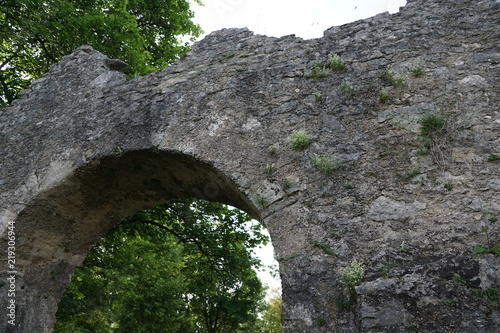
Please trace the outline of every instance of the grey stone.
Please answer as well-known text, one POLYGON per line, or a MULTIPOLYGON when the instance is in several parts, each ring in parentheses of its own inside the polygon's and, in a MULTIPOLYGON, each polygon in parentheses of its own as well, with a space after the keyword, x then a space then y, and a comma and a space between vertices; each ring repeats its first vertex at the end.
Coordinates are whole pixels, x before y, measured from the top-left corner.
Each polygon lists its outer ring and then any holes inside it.
POLYGON ((425 209, 427 205, 424 203, 416 202, 409 204, 402 201, 398 201, 388 198, 384 196, 380 196, 380 197, 373 201, 368 211, 368 217, 376 221, 396 220, 403 221, 408 219, 416 214, 417 214, 418 210, 425 209))
MULTIPOLYGON (((498 48, 500 7, 494 0, 412 0, 396 15, 385 14, 327 30, 323 39, 305 40, 291 36, 277 38, 255 35, 246 29, 227 29, 209 34, 184 57, 165 70, 132 79, 108 66, 117 62, 86 46, 67 56, 31 85, 13 105, 0 111, 0 236, 7 237, 9 222, 15 221, 17 286, 15 328, 0 320, 0 332, 50 333, 59 300, 75 267, 79 265, 92 245, 122 219, 138 211, 179 198, 193 197, 235 205, 263 223, 271 234, 282 277, 285 332, 403 332, 413 325, 421 332, 500 332, 500 319, 495 301, 477 297, 477 288, 500 288, 498 256, 472 254, 472 249, 487 242, 481 226, 489 226, 488 238, 492 241, 500 239, 499 225, 491 223, 484 211, 499 214, 500 192, 498 188, 499 163, 486 160, 498 150, 500 92, 496 54, 498 48), (418 117, 429 108, 442 111, 450 122, 436 149, 423 156, 422 149, 427 143, 419 134, 418 117), (359 287, 355 305, 347 311, 339 309, 344 291, 338 271, 355 258, 365 264, 367 274, 359 287), (327 62, 329 54, 339 52, 349 68, 320 79, 305 79, 302 73, 316 61, 327 62), (343 167, 326 177, 311 161, 312 154, 338 155, 343 167), (290 149, 289 134, 302 128, 314 139, 310 147, 299 153, 290 149), (390 66, 407 77, 407 87, 391 87, 379 77, 390 66), (425 76, 415 78, 408 68, 422 60, 425 76), (391 90, 389 105, 380 104, 379 95, 384 86, 391 90), (351 82, 356 92, 348 96, 339 92, 342 82, 351 82), (254 199, 259 195, 267 197, 270 205, 261 205, 254 199), (326 254, 315 242, 329 246, 335 254, 326 254), (311 95, 320 92, 323 100, 316 103, 311 95), (265 171, 268 164, 276 165, 272 175, 265 171), (455 282, 454 275, 464 278, 465 284, 455 282), (271 145, 276 145, 277 154, 268 153, 271 145), (283 187, 285 178, 292 184, 283 187)), ((4 319, 9 288, 3 285, 0 289, 0 317, 4 319)), ((6 280, 6 268, 0 270, 1 281, 6 280)))

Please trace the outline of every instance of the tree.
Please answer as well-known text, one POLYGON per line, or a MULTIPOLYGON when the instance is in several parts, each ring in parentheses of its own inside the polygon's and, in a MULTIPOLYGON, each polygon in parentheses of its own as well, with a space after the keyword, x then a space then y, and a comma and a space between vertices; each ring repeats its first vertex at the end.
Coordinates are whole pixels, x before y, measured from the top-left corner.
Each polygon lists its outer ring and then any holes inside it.
POLYGON ((139 213, 123 221, 109 232, 89 253, 82 266, 76 270, 71 282, 59 305, 55 332, 180 332, 254 332, 247 329, 258 321, 258 313, 264 299, 264 289, 255 272, 261 265, 259 260, 253 257, 251 249, 269 240, 263 235, 259 224, 249 225, 250 217, 245 213, 221 204, 194 200, 180 200, 139 213))
POLYGON ((76 270, 71 282, 59 305, 55 332, 96 332, 100 333, 115 332, 179 332, 184 323, 185 305, 182 301, 182 293, 186 286, 184 279, 180 273, 183 264, 181 254, 182 249, 168 233, 162 242, 155 242, 153 238, 136 234, 129 227, 121 225, 115 228, 90 251, 82 266, 76 270))
POLYGON ((264 333, 281 333, 283 328, 282 305, 282 299, 280 294, 275 290, 273 296, 269 300, 266 305, 262 315, 262 320, 263 322, 261 332, 264 333))
MULTIPOLYGON (((11 103, 19 91, 47 71, 50 66, 60 60, 62 56, 72 52, 81 45, 89 45, 112 58, 118 58, 128 63, 127 73, 131 75, 141 75, 166 67, 181 54, 187 51, 188 45, 180 40, 183 35, 191 36, 191 40, 200 35, 202 29, 191 20, 195 15, 189 10, 189 0, 11 0, 2 0, 0 4, 0 106, 11 103)), ((193 0, 200 5, 200 0, 193 0)))

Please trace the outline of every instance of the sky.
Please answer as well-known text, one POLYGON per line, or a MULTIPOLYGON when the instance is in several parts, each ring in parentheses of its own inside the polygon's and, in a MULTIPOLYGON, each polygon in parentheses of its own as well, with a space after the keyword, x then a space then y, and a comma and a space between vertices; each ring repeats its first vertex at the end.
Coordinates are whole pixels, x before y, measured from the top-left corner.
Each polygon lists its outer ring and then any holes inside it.
MULTIPOLYGON (((241 28, 246 27, 255 33, 269 36, 278 37, 294 34, 299 37, 306 39, 322 37, 324 31, 331 27, 370 17, 383 12, 395 13, 406 4, 406 0, 310 0, 304 1, 282 0, 200 0, 205 4, 202 6, 192 3, 191 8, 196 13, 193 21, 199 24, 205 32, 199 39, 213 31, 225 28, 241 28)), ((270 242, 266 247, 254 250, 265 266, 278 265, 274 258, 272 246, 270 242)), ((259 272, 259 278, 272 289, 281 287, 281 282, 266 272, 259 272)))
POLYGON ((401 6, 406 5, 406 0, 313 0, 303 1, 281 0, 201 0, 204 6, 193 4, 191 6, 195 13, 194 21, 200 25, 206 34, 224 28, 239 28, 246 27, 258 34, 277 37, 294 34, 305 39, 323 37, 323 31, 331 27, 370 17, 383 12, 396 13, 401 6))

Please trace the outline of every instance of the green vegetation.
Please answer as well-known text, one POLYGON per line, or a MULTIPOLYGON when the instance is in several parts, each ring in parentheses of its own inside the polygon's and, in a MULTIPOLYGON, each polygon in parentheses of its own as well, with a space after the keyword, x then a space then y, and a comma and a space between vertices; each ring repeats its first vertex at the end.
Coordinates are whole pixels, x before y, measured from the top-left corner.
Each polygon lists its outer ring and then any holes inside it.
POLYGON ((313 154, 311 158, 313 163, 316 168, 322 172, 327 176, 331 175, 333 171, 339 170, 340 169, 342 165, 340 160, 339 157, 334 154, 325 156, 321 156, 316 154, 313 154))
POLYGON ((483 298, 491 300, 496 302, 498 308, 500 309, 500 289, 494 288, 489 288, 487 289, 481 289, 477 291, 477 296, 483 298))
POLYGON ((420 174, 421 174, 421 172, 419 166, 416 166, 411 169, 412 170, 407 171, 403 176, 402 174, 402 178, 408 180, 413 178, 420 174))
POLYGON ((422 63, 419 62, 414 64, 410 67, 410 70, 414 77, 422 77, 424 74, 424 67, 422 63))
POLYGON ((262 323, 260 331, 253 331, 256 333, 262 333, 260 332, 269 333, 281 333, 283 329, 282 303, 282 297, 275 291, 272 295, 268 302, 265 306, 262 315, 262 323))
POLYGON ((331 69, 330 69, 326 66, 320 62, 314 62, 311 66, 311 68, 304 71, 304 77, 308 79, 315 78, 324 78, 328 76, 331 72, 331 69))
POLYGON ((436 113, 428 113, 419 120, 419 124, 421 125, 420 132, 421 136, 426 139, 430 139, 434 138, 438 136, 442 136, 446 123, 444 116, 440 113, 434 112, 436 113))
POLYGON ((273 163, 271 163, 266 165, 266 172, 268 175, 272 175, 275 171, 276 167, 275 169, 275 164, 273 163))
POLYGON ((385 104, 387 104, 389 101, 390 96, 390 92, 387 88, 383 88, 380 93, 379 98, 380 103, 385 104))
POLYGON ((273 156, 277 156, 279 146, 277 145, 279 144, 274 144, 272 145, 268 148, 268 150, 269 154, 273 156))
POLYGON ((316 321, 316 325, 319 327, 324 327, 326 324, 326 320, 323 318, 317 318, 316 321))
POLYGON ((458 275, 455 275, 451 278, 455 281, 460 284, 465 285, 467 284, 466 280, 462 278, 462 277, 458 275))
POLYGON ((289 140, 292 150, 296 151, 300 151, 305 149, 310 146, 311 140, 307 133, 303 130, 298 130, 300 131, 294 131, 289 138, 289 140))
POLYGON ((340 282, 344 289, 343 295, 336 298, 336 304, 339 309, 344 310, 348 310, 355 304, 356 300, 356 296, 355 287, 359 285, 362 281, 364 277, 365 273, 365 269, 363 264, 354 259, 348 266, 344 267, 339 270, 340 278, 340 282))
POLYGON ((342 71, 347 69, 347 67, 345 63, 341 57, 337 54, 329 55, 329 58, 327 67, 332 70, 335 71, 342 71))
POLYGON ((494 154, 490 154, 488 157, 488 161, 492 162, 496 161, 500 161, 500 155, 494 154))
POLYGON ((381 267, 382 275, 383 277, 387 277, 390 270, 394 268, 398 267, 398 265, 394 263, 386 263, 381 267))
POLYGON ((405 87, 407 84, 407 79, 404 75, 398 74, 396 74, 392 68, 388 67, 380 77, 384 82, 395 87, 405 87))
POLYGON ((359 262, 355 258, 348 266, 340 269, 341 279, 341 283, 344 287, 347 292, 352 295, 355 294, 354 288, 359 285, 362 281, 364 277, 365 273, 365 269, 363 263, 359 262))
POLYGON ((323 250, 326 254, 333 255, 335 254, 334 251, 325 244, 317 241, 314 241, 313 244, 313 246, 318 247, 323 250))
POLYGON ((349 83, 347 82, 343 82, 341 85, 340 89, 342 93, 346 95, 350 95, 354 94, 354 90, 353 86, 349 83))
POLYGON ((455 298, 453 299, 443 301, 443 303, 450 306, 455 307, 458 305, 458 300, 455 298))
POLYGON ((401 247, 399 251, 402 253, 407 253, 411 250, 407 247, 401 247))
MULTIPOLYGON (((486 244, 482 246, 475 247, 473 250, 474 255, 475 254, 479 254, 490 253, 500 256, 500 245, 493 245, 491 242, 489 234, 489 229, 486 227, 482 227, 481 229, 484 233, 486 237, 486 244)), ((494 222, 496 222, 496 218, 495 217, 494 222)))
POLYGON ((271 201, 271 199, 269 196, 260 194, 256 194, 254 198, 256 204, 262 208, 262 209, 266 208, 270 205, 271 201))
POLYGON ((443 165, 447 158, 447 147, 449 138, 448 131, 449 125, 445 116, 438 110, 424 114, 418 121, 420 128, 419 134, 422 140, 423 145, 421 150, 422 154, 424 151, 429 152, 436 163, 443 165))
POLYGON ((291 187, 292 183, 292 178, 290 177, 286 177, 283 181, 283 188, 285 191, 289 189, 291 187))
MULTIPOLYGON (((186 52, 189 46, 181 40, 181 36, 191 36, 192 40, 201 34, 201 28, 191 21, 194 15, 189 8, 190 1, 184 0, 132 0, 128 1, 116 0, 89 0, 85 1, 55 0, 44 1, 32 0, 12 0, 0 2, 0 41, 0 107, 12 103, 21 89, 26 88, 32 80, 47 72, 49 67, 60 60, 62 56, 69 54, 82 45, 88 45, 112 58, 120 59, 129 64, 125 72, 132 76, 145 74, 155 70, 164 68, 170 64, 180 55, 186 52)), ((199 0, 193 1, 200 4, 199 0)))
POLYGON ((313 94, 315 101, 315 103, 317 103, 321 102, 322 98, 322 94, 320 92, 316 92, 313 94))
POLYGON ((262 332, 260 314, 263 310, 264 289, 255 271, 261 266, 260 261, 252 256, 252 248, 264 244, 269 240, 261 232, 260 224, 249 225, 250 217, 241 211, 220 204, 194 200, 179 200, 144 211, 124 220, 115 227, 91 249, 81 267, 76 269, 71 281, 59 304, 54 332, 89 332, 110 333, 135 332, 262 332))
POLYGON ((328 76, 333 71, 342 71, 347 69, 346 65, 342 58, 337 54, 333 55, 329 55, 329 59, 326 63, 318 62, 319 61, 313 62, 310 68, 304 71, 304 77, 309 79, 314 78, 324 78, 328 76))

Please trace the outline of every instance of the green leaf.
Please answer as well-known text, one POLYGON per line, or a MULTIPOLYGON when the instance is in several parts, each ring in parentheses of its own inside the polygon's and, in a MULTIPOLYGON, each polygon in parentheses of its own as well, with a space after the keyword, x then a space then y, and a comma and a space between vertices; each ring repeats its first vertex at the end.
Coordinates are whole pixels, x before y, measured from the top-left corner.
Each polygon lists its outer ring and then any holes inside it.
POLYGON ((180 41, 180 36, 198 37, 202 29, 192 21, 194 14, 189 8, 189 0, 84 0, 80 1, 64 0, 13 0, 0 2, 0 102, 0 106, 10 104, 21 89, 26 88, 31 81, 47 72, 50 66, 82 45, 89 45, 111 58, 121 59, 129 64, 126 72, 130 75, 142 75, 168 66, 180 55, 186 52, 188 47, 180 41))
POLYGON ((488 252, 488 250, 482 247, 476 247, 473 249, 473 253, 476 254, 478 254, 486 252, 488 252))
POLYGON ((67 291, 63 297, 57 315, 56 333, 76 330, 68 329, 69 325, 94 332, 108 332, 112 322, 117 328, 112 332, 195 332, 197 327, 209 332, 222 325, 227 332, 240 332, 240 328, 254 325, 258 320, 258 313, 264 297, 264 289, 255 271, 261 266, 260 261, 252 256, 252 247, 261 245, 269 240, 260 231, 262 227, 254 223, 249 225, 250 217, 243 212, 221 204, 195 200, 175 200, 167 204, 137 213, 110 230, 90 251, 82 267, 77 269, 67 291), (108 330, 99 330, 108 326, 108 330))

